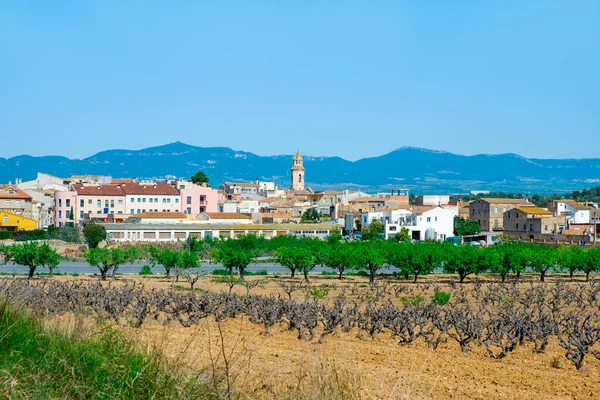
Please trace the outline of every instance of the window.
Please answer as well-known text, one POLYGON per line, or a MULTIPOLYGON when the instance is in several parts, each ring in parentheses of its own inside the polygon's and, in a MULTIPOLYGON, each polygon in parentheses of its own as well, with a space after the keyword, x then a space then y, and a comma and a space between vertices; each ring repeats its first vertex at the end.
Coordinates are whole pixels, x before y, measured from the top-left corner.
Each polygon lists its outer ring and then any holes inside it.
POLYGON ((137 198, 137 202, 140 203, 141 202, 141 198, 137 198))
POLYGON ((137 214, 139 214, 141 210, 139 209, 137 209, 137 214))
POLYGON ((21 205, 21 201, 20 200, 16 200, 16 204, 17 206, 21 205))
POLYGON ((163 198, 162 201, 162 203, 166 203, 166 198, 163 198))
POLYGON ((88 199, 88 204, 92 205, 90 204, 92 204, 92 199, 88 199))
POLYGON ((3 219, 3 223, 7 224, 8 222, 8 218, 9 220, 8 216, 4 216, 3 219))
POLYGON ((110 207, 113 208, 114 208, 114 200, 110 200, 110 207))
POLYGON ((302 181, 302 174, 299 174, 298 177, 298 182, 301 183, 302 181))
POLYGON ((135 203, 135 198, 131 198, 131 202, 134 203, 135 203))
POLYGON ((149 203, 153 203, 153 198, 150 198, 148 199, 149 203))
MULTIPOLYGON (((11 201, 9 200, 5 200, 5 205, 11 205, 11 201)), ((60 199, 59 201, 59 206, 60 204, 60 199)))
POLYGON ((498 213, 498 207, 494 207, 494 213, 498 213))
MULTIPOLYGON (((58 199, 58 206, 61 207, 62 205, 62 199, 58 199)), ((7 201, 8 203, 9 205, 9 201, 7 201)))
POLYGON ((187 207, 189 208, 186 208, 186 214, 191 214, 191 207, 187 207))
POLYGON ((65 204, 67 208, 71 206, 70 201, 70 199, 66 199, 66 200, 65 204))
POLYGON ((97 206, 98 208, 101 207, 101 201, 99 198, 97 201, 97 206))
POLYGON ((169 198, 166 199, 168 204, 169 203, 171 202, 171 199, 169 198))
POLYGON ((130 215, 133 215, 134 213, 134 209, 130 209, 130 215))
POLYGON ((426 222, 429 222, 427 223, 431 222, 431 217, 427 217, 426 222))
POLYGON ((494 228, 498 228, 499 226, 499 222, 498 220, 494 220, 494 228))
POLYGON ((157 203, 159 202, 159 199, 158 198, 154 198, 154 202, 157 203))
POLYGON ((79 218, 82 219, 84 218, 84 213, 85 212, 81 211, 80 212, 79 218))
POLYGON ((201 212, 199 213, 202 213, 206 211, 206 208, 204 207, 200 207, 199 211, 201 212))
POLYGON ((434 219, 435 223, 436 222, 438 221, 438 217, 436 216, 434 219))
POLYGON ((146 203, 146 198, 142 198, 142 202, 145 203, 146 203))
POLYGON ((84 207, 85 202, 84 201, 82 198, 80 201, 80 207, 84 207))
POLYGON ((503 207, 503 213, 506 212, 507 208, 506 210, 506 207, 503 207))
POLYGON ((146 209, 142 209, 142 213, 145 213, 146 211, 146 209))
POLYGON ((119 199, 117 203, 117 204, 122 205, 123 204, 123 200, 121 199, 119 199))
POLYGON ((62 212, 60 209, 58 212, 58 218, 62 218, 62 212))
POLYGON ((175 203, 179 203, 179 198, 175 198, 175 203))
POLYGON ((192 202, 192 198, 191 196, 187 196, 186 199, 186 204, 190 205, 192 202))
POLYGON ((122 214, 123 212, 122 211, 118 211, 117 214, 122 214))
POLYGON ((544 225, 546 226, 544 227, 545 231, 548 231, 548 225, 544 225))

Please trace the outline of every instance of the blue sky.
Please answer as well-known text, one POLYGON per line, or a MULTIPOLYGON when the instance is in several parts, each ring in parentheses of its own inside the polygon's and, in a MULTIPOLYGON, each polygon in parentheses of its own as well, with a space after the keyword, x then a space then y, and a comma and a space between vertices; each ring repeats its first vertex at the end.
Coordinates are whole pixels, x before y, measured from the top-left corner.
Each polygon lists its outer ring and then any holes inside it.
POLYGON ((415 146, 464 154, 512 152, 531 157, 599 157, 600 109, 600 1, 332 1, 136 1, 132 0, 66 1, 2 1, 0 15, 0 157, 56 154, 80 158, 111 148, 140 148, 179 141, 201 146, 226 146, 263 155, 301 153, 356 159, 383 154, 402 146, 415 146))

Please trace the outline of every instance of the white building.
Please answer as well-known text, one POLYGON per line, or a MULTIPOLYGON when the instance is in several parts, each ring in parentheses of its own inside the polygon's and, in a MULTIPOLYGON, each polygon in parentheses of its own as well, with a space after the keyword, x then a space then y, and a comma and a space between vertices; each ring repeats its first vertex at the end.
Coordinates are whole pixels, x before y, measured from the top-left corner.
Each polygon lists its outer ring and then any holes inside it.
POLYGON ((448 237, 453 236, 454 220, 456 213, 454 208, 445 208, 437 206, 413 206, 409 209, 401 209, 389 211, 373 212, 362 213, 362 225, 367 226, 374 221, 380 221, 384 228, 384 235, 386 239, 395 235, 403 228, 408 229, 413 240, 444 240, 448 237))
POLYGON ((580 224, 590 224, 592 211, 589 206, 584 205, 572 200, 555 200, 547 206, 553 212, 555 216, 563 216, 569 218, 569 223, 580 224))

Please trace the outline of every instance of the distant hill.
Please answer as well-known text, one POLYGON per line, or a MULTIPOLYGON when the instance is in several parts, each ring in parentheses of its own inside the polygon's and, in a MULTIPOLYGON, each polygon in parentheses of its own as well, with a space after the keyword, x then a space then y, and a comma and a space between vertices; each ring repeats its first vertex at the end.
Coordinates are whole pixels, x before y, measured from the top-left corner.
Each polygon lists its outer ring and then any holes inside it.
MULTIPOLYGON (((403 147, 389 153, 376 157, 361 159, 353 162, 337 157, 315 157, 304 155, 307 183, 314 189, 347 189, 359 188, 372 191, 386 191, 394 188, 407 187, 417 193, 450 193, 478 190, 547 194, 556 192, 561 193, 600 184, 600 159, 531 159, 512 154, 463 156, 446 152, 407 147, 403 147)), ((35 157, 24 155, 6 159, 0 157, 0 182, 14 181, 17 177, 26 180, 34 179, 38 171, 62 177, 85 174, 99 174, 120 177, 154 178, 189 177, 199 170, 205 171, 214 187, 225 181, 275 180, 283 187, 289 186, 289 171, 292 161, 292 155, 263 156, 223 147, 204 148, 178 142, 139 150, 107 150, 81 160, 57 156, 35 157)))

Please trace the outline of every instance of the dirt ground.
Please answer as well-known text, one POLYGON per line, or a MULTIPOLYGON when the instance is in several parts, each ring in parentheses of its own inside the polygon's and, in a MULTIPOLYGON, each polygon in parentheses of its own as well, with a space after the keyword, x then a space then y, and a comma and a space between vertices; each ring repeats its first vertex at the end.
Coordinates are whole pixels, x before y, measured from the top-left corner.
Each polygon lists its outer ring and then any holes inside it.
MULTIPOLYGON (((437 350, 431 352, 421 340, 411 345, 399 346, 388 332, 379 333, 374 340, 360 340, 354 331, 346 333, 339 331, 326 337, 323 344, 298 340, 295 332, 288 331, 282 326, 275 326, 271 335, 265 335, 262 327, 251 323, 244 316, 218 324, 211 318, 205 319, 200 325, 185 328, 175 322, 165 323, 153 321, 146 323, 139 329, 127 328, 130 332, 149 346, 157 346, 168 356, 193 370, 201 369, 210 372, 213 364, 223 369, 223 349, 227 358, 231 375, 236 387, 255 398, 278 398, 289 389, 301 385, 298 377, 314 377, 334 370, 360 392, 362 398, 426 398, 441 399, 579 399, 600 398, 600 361, 591 356, 586 357, 584 366, 580 372, 564 356, 564 350, 553 340, 544 354, 532 354, 532 346, 520 346, 503 360, 490 359, 483 349, 473 346, 468 354, 463 354, 458 344, 451 340, 441 343, 437 350)), ((187 282, 174 283, 162 277, 121 276, 118 283, 143 282, 147 287, 167 288, 177 285, 188 288, 187 282)), ((337 284, 331 290, 330 297, 340 292, 342 286, 366 286, 366 279, 358 277, 349 278, 340 283, 332 277, 315 277, 312 285, 337 284)), ((424 292, 432 291, 433 285, 448 285, 454 276, 425 277, 418 287, 399 279, 394 283, 404 283, 424 292)), ((271 276, 265 285, 251 290, 253 294, 286 296, 271 276)), ((228 290, 225 285, 205 279, 195 284, 197 288, 207 290, 228 290)), ((57 277, 53 279, 95 279, 91 277, 57 277)), ((522 283, 526 285, 529 279, 535 280, 536 276, 525 276, 522 283)), ((247 289, 240 287, 233 290, 244 295, 247 289)), ((296 293, 295 298, 303 298, 304 294, 296 293)), ((552 276, 550 282, 560 277, 552 276)))

